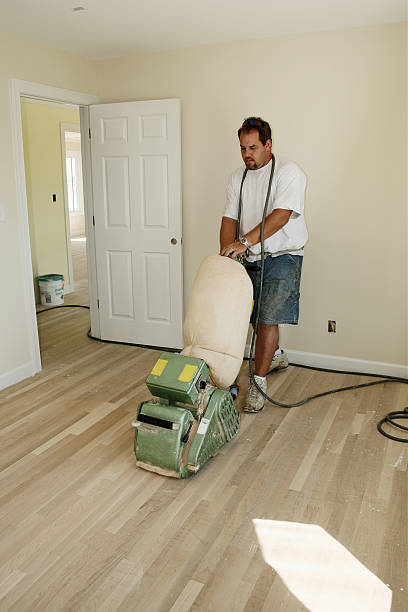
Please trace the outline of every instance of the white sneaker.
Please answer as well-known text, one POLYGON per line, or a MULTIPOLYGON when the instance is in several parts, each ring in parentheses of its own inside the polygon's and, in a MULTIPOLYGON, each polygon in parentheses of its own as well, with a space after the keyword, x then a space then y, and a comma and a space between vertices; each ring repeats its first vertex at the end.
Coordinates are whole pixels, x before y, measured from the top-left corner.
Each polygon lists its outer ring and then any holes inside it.
MULTIPOLYGON (((243 410, 248 413, 256 413, 262 411, 264 407, 265 403, 265 399, 263 395, 259 392, 255 385, 251 379, 246 401, 243 410)), ((266 393, 267 389, 267 380, 261 380, 257 382, 259 387, 266 393)))
POLYGON ((275 354, 271 362, 270 367, 270 371, 272 370, 279 369, 283 369, 287 368, 289 363, 288 360, 286 353, 281 349, 281 353, 279 354, 275 354))

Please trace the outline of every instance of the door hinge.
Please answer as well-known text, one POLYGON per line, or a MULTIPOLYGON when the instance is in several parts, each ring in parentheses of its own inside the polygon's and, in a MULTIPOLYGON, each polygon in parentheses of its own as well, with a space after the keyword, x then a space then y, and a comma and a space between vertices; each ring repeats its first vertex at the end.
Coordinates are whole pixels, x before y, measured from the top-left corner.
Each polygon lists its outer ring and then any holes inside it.
POLYGON ((91 129, 89 126, 89 139, 91 139, 91 129))
POLYGON ((100 307, 99 298, 98 300, 97 298, 97 304, 98 310, 100 307))
POLYGON ((92 216, 93 226, 95 226, 95 219, 94 215, 92 216))

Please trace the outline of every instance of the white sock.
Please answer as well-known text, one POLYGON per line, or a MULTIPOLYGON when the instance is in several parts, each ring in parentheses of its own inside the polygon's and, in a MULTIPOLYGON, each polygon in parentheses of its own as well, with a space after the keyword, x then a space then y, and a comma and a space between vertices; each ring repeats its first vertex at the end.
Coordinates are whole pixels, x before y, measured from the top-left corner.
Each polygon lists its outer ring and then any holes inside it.
POLYGON ((256 382, 262 382, 266 380, 266 377, 262 377, 262 376, 255 375, 255 378, 256 382))

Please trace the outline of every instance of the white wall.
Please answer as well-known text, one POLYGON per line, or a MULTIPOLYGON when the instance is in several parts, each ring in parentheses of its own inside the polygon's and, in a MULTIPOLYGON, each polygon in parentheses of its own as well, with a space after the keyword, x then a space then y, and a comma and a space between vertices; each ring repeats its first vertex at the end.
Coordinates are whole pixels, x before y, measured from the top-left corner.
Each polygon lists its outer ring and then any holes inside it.
POLYGON ((328 354, 364 362, 407 363, 406 140, 406 23, 375 27, 291 36, 148 54, 100 63, 100 91, 105 101, 175 97, 182 98, 183 200, 185 287, 187 297, 197 268, 203 256, 218 250, 218 231, 224 203, 224 190, 229 173, 241 163, 236 132, 244 117, 258 115, 270 121, 273 129, 275 152, 293 159, 303 168, 308 178, 307 197, 307 218, 310 234, 304 264, 300 326, 283 330, 285 348, 316 354, 328 354), (327 319, 336 320, 338 331, 334 336, 327 333, 327 319))
POLYGON ((17 199, 12 141, 9 82, 10 78, 19 79, 87 93, 96 93, 95 64, 83 58, 64 53, 51 51, 29 44, 22 40, 2 34, 0 41, 0 55, 2 59, 0 66, 0 204, 3 208, 5 219, 0 225, 0 387, 4 387, 12 381, 22 377, 29 371, 33 359, 31 333, 27 325, 27 313, 29 308, 23 288, 23 262, 21 258, 22 225, 17 203, 17 199))

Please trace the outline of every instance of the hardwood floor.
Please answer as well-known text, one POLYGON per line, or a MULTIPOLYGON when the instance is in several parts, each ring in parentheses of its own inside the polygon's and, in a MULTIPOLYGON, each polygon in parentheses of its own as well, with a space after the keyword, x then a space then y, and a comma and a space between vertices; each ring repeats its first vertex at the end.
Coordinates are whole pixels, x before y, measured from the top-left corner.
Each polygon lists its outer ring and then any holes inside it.
MULTIPOLYGON (((0 570, 0 611, 185 611, 189 610, 297 612, 304 609, 270 567, 263 562, 251 519, 260 518, 320 524, 393 590, 393 612, 408 611, 407 558, 407 445, 388 440, 377 433, 376 423, 385 413, 408 405, 407 385, 387 384, 319 399, 299 408, 288 410, 268 405, 260 415, 243 415, 239 437, 229 444, 196 475, 180 482, 135 468, 132 422, 138 402, 149 397, 144 380, 160 353, 153 350, 97 342, 88 338, 89 310, 61 309, 38 316, 43 366, 41 374, 0 392, 1 453, 0 570)), ((317 372, 292 367, 269 376, 269 394, 287 403, 330 388, 366 381, 361 377, 317 372)), ((244 363, 240 376, 241 393, 236 404, 243 406, 248 366, 244 363)))
POLYGON ((84 298, 87 304, 89 303, 88 298, 88 277, 86 253, 86 240, 85 236, 78 236, 71 239, 71 246, 74 280, 74 291, 76 295, 75 297, 84 298))

